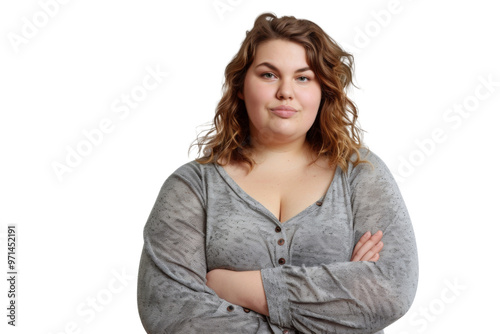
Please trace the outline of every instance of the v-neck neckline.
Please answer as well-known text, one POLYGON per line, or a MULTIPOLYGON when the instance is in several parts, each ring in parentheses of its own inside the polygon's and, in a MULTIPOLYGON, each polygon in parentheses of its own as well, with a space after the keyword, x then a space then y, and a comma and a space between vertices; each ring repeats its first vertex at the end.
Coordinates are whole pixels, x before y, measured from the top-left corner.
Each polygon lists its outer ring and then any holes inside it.
POLYGON ((329 186, 324 195, 323 195, 317 200, 296 214, 285 221, 281 222, 278 217, 259 201, 250 195, 236 182, 222 166, 216 163, 212 163, 215 167, 219 174, 230 187, 238 196, 259 209, 264 212, 280 225, 288 224, 289 222, 314 210, 319 208, 331 193, 333 188, 333 184, 336 182, 337 176, 341 171, 340 167, 337 164, 333 178, 329 186), (321 205, 316 204, 321 202, 321 205))

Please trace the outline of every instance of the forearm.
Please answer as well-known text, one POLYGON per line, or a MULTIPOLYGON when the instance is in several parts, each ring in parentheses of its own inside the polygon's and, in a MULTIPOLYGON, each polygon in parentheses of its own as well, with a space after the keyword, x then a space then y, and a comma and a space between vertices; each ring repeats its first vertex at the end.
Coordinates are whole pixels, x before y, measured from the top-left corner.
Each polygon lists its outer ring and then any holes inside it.
POLYGON ((221 269, 216 269, 211 271, 207 275, 207 285, 216 292, 219 297, 226 300, 231 303, 250 309, 256 312, 267 316, 269 315, 266 297, 262 281, 261 272, 259 271, 233 271, 221 269))
MULTIPOLYGON (((262 273, 269 304, 268 304, 270 323, 281 327, 294 328, 300 331, 326 332, 333 333, 338 331, 344 333, 375 333, 401 317, 408 309, 414 294, 412 282, 405 278, 406 274, 413 275, 411 268, 401 267, 402 273, 391 273, 384 264, 380 266, 379 262, 361 261, 359 262, 340 262, 312 267, 294 266, 287 265, 280 267, 263 269, 262 273)), ((381 259, 385 258, 383 253, 381 259)))
MULTIPOLYGON (((207 273, 207 285, 215 291, 219 297, 237 305, 253 310, 258 313, 268 316, 269 314, 266 296, 262 280, 261 271, 234 271, 217 269, 207 273)), ((378 252, 382 249, 383 245, 380 241, 382 237, 382 232, 380 231, 373 236, 368 231, 357 244, 351 261, 377 261, 379 257, 378 252)))

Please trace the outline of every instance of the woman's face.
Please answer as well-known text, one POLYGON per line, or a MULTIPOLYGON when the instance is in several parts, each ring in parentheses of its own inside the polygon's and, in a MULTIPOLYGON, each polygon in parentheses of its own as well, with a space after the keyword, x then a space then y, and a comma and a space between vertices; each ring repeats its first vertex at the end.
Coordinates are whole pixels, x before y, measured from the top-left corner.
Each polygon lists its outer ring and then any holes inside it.
POLYGON ((304 141, 307 132, 311 127, 317 115, 321 99, 321 92, 320 83, 307 63, 305 50, 303 46, 297 43, 283 40, 269 40, 260 44, 256 51, 255 59, 246 73, 243 90, 238 95, 245 103, 250 123, 250 132, 252 140, 256 140, 261 144, 268 145, 290 143, 296 141, 304 141))

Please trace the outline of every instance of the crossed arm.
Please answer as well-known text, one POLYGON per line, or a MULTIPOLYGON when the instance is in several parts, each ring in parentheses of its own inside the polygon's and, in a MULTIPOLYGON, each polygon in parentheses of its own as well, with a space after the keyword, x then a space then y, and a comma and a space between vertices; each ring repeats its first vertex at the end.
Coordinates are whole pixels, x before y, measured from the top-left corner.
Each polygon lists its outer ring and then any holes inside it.
POLYGON ((144 245, 138 279, 138 306, 142 323, 148 333, 172 332, 195 333, 209 329, 213 332, 268 332, 270 326, 290 328, 303 332, 373 333, 386 327, 406 313, 414 298, 418 281, 418 258, 412 224, 398 188, 387 167, 380 159, 373 155, 374 170, 368 170, 369 166, 361 164, 348 171, 344 185, 349 195, 347 205, 351 205, 354 233, 360 240, 354 249, 351 262, 336 262, 309 267, 287 265, 255 271, 237 272, 214 270, 207 273, 204 232, 206 223, 202 182, 196 165, 189 165, 167 179, 161 189, 144 229, 144 245), (360 232, 383 230, 384 245, 368 233, 361 237, 360 232), (231 308, 230 304, 242 306, 255 312, 246 312, 239 308, 231 308), (377 247, 384 250, 379 257, 377 247))
MULTIPOLYGON (((207 280, 206 285, 216 292, 219 297, 226 300, 231 303, 247 308, 264 315, 269 316, 269 313, 265 293, 260 270, 250 271, 240 271, 240 272, 223 269, 214 269, 207 273, 206 278, 207 280)), ((380 257, 379 252, 383 249, 382 234, 382 230, 372 235, 368 230, 360 239, 352 252, 351 262, 362 261, 369 261, 376 262, 380 257)))

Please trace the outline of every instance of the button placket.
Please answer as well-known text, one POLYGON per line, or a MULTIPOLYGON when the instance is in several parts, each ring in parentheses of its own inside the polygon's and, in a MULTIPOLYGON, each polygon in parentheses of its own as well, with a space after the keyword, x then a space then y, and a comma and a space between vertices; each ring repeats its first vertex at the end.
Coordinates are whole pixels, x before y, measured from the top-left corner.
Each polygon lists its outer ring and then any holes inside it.
MULTIPOLYGON (((282 235, 279 239, 276 240, 277 249, 276 250, 276 255, 278 258, 278 264, 283 266, 286 262, 287 255, 287 248, 285 245, 285 240, 282 235)), ((276 226, 275 228, 275 232, 280 234, 284 232, 281 226, 276 226)))

